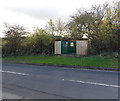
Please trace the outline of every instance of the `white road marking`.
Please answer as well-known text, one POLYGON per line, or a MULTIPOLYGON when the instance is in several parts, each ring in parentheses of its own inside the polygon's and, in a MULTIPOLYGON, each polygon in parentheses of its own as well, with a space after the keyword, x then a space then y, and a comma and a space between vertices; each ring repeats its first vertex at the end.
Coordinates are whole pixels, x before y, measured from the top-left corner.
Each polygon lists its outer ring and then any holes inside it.
POLYGON ((26 75, 30 75, 29 74, 16 72, 10 71, 4 71, 2 70, 1 72, 14 74, 26 76, 26 75))
POLYGON ((85 81, 73 80, 69 80, 61 79, 64 81, 76 82, 86 84, 96 85, 109 87, 119 88, 120 86, 116 85, 107 84, 101 83, 89 82, 85 81))

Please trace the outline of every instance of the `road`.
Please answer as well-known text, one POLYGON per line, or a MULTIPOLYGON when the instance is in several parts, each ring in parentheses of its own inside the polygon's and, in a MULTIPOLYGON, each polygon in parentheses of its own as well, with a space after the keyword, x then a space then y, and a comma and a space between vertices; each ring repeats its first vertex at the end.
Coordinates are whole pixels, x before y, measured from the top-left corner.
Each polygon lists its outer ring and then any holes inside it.
POLYGON ((74 69, 62 67, 42 66, 33 65, 21 64, 15 64, 3 63, 2 71, 2 83, 3 99, 23 99, 21 98, 28 99, 118 99, 118 88, 120 88, 118 84, 118 72, 112 71, 93 70, 79 69, 74 69))

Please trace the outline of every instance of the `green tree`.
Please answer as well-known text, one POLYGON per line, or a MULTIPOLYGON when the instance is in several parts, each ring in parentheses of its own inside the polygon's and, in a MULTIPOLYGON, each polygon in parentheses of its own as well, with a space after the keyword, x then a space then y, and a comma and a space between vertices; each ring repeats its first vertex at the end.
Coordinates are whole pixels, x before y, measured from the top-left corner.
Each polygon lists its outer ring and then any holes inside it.
POLYGON ((87 11, 83 11, 80 9, 73 17, 72 15, 72 19, 68 25, 71 32, 71 37, 75 39, 79 39, 83 37, 84 34, 86 34, 89 40, 90 38, 91 42, 91 48, 94 53, 96 53, 101 54, 101 53, 106 51, 107 52, 116 51, 118 46, 118 31, 117 31, 120 27, 119 19, 120 13, 119 5, 120 3, 118 1, 117 3, 113 3, 113 5, 112 6, 107 3, 104 3, 106 4, 96 6, 96 5, 91 7, 91 10, 87 11))
POLYGON ((37 27, 37 28, 34 29, 34 34, 28 37, 27 38, 27 46, 31 47, 31 49, 27 50, 30 52, 28 53, 37 54, 53 54, 53 42, 54 44, 53 36, 45 31, 44 29, 41 29, 37 27))

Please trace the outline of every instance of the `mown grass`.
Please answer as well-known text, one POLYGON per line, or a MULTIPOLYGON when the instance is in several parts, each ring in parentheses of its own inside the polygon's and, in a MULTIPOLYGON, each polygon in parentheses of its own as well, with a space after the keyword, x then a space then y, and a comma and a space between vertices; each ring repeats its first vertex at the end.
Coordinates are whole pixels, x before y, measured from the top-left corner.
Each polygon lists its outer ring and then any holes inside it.
POLYGON ((103 67, 114 68, 118 68, 118 60, 116 58, 108 57, 94 56, 78 57, 73 57, 57 56, 42 56, 36 55, 38 56, 20 56, 4 57, 2 58, 3 62, 12 62, 23 63, 27 63, 42 64, 51 64, 66 65, 80 66, 84 66, 97 67, 103 67))

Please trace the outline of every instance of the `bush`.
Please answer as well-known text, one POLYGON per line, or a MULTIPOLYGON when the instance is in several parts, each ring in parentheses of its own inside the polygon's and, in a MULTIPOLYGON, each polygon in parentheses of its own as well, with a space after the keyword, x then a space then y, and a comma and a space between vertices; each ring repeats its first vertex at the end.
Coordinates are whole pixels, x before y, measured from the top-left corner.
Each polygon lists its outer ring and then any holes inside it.
POLYGON ((113 52, 112 55, 113 57, 118 58, 119 56, 118 52, 113 52))

